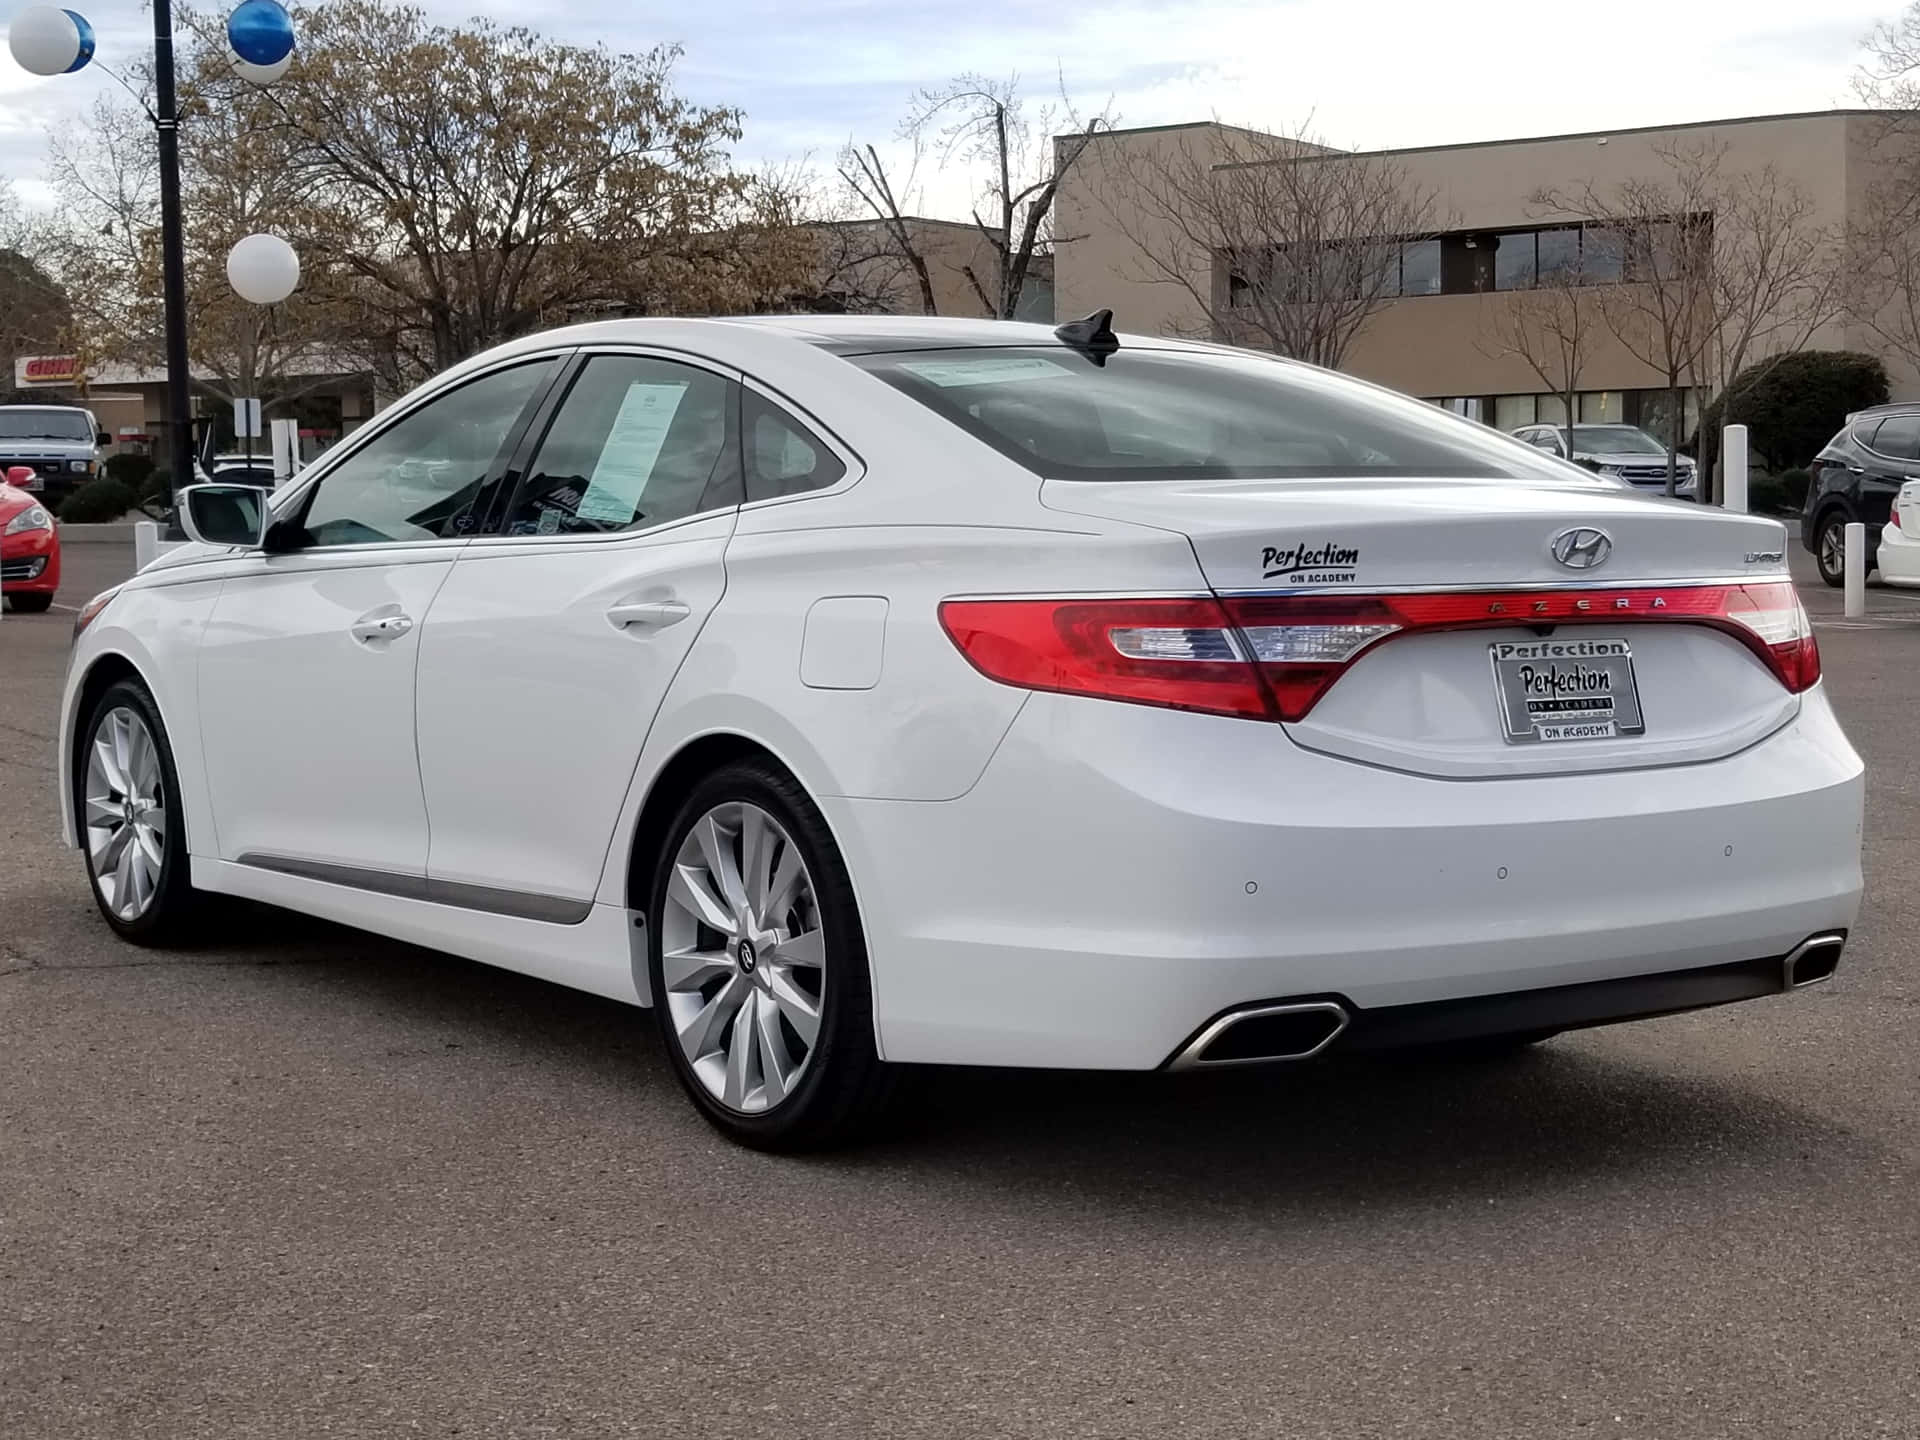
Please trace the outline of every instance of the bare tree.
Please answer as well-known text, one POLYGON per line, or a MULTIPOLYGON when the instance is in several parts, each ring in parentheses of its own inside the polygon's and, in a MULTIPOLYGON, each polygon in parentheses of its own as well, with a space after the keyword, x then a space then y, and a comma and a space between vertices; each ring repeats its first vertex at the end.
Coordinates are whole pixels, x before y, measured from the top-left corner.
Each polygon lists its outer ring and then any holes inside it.
POLYGON ((1057 102, 1031 108, 1021 94, 1017 77, 1002 82, 966 74, 942 89, 921 92, 899 133, 913 148, 905 178, 895 181, 874 145, 849 145, 841 154, 840 174, 852 193, 880 225, 875 238, 913 272, 924 314, 938 313, 927 234, 907 211, 921 165, 930 156, 939 170, 960 169, 975 177, 971 223, 986 250, 981 264, 965 258, 958 266, 983 311, 994 318, 1015 319, 1034 276, 1052 253, 1054 205, 1060 185, 1096 134, 1112 125, 1107 112, 1085 117, 1066 94, 1064 82, 1057 102))
POLYGON ((1920 3, 1910 5, 1897 19, 1880 24, 1866 40, 1871 60, 1855 74, 1854 89, 1878 113, 1867 120, 1867 184, 1864 202, 1847 235, 1844 302, 1847 316, 1915 370, 1920 370, 1920 3))
POLYGON ((939 312, 928 261, 913 232, 909 217, 903 209, 900 189, 910 194, 921 150, 916 141, 913 165, 902 188, 896 189, 876 148, 871 143, 863 147, 849 144, 841 155, 839 173, 853 195, 873 214, 878 230, 848 227, 842 238, 841 268, 845 270, 872 269, 889 257, 911 272, 917 285, 922 314, 933 315, 939 312))
POLYGON ((1486 296, 1482 303, 1482 333, 1476 347, 1491 358, 1519 358, 1560 403, 1567 456, 1574 455, 1573 430, 1581 381, 1595 342, 1604 324, 1598 295, 1576 254, 1572 259, 1544 270, 1535 277, 1534 288, 1486 296))
MULTIPOLYGON (((1841 314, 1846 304, 1843 234, 1819 222, 1816 205, 1807 194, 1772 165, 1722 176, 1715 158, 1711 268, 1706 289, 1706 341, 1702 353, 1704 379, 1721 397, 1720 425, 1736 423, 1739 404, 1748 387, 1768 373, 1773 364, 1806 348, 1815 332, 1841 314)), ((1702 476, 1716 476, 1714 500, 1720 499, 1722 479, 1717 472, 1718 435, 1702 431, 1698 458, 1702 476)))
POLYGON ((1667 159, 1665 174, 1632 178, 1608 189, 1588 180, 1568 190, 1546 189, 1532 197, 1537 207, 1578 217, 1583 223, 1582 256, 1589 277, 1599 284, 1600 310, 1609 330, 1630 354, 1662 377, 1667 395, 1667 494, 1675 494, 1678 482, 1677 454, 1684 437, 1684 393, 1700 368, 1710 333, 1713 233, 1712 170, 1706 165, 1667 159))
POLYGON ((1127 147, 1103 177, 1103 202, 1115 227, 1134 247, 1143 280, 1180 289, 1199 309, 1210 337, 1263 346, 1281 354, 1337 369, 1357 335, 1382 305, 1401 294, 1404 246, 1431 238, 1438 227, 1437 198, 1390 155, 1331 150, 1306 130, 1280 136, 1213 125, 1199 128, 1156 146, 1127 147))
MULTIPOLYGON (((1592 251, 1614 281, 1601 291, 1601 312, 1624 349, 1663 377, 1668 393, 1668 490, 1677 487, 1677 454, 1684 432, 1683 385, 1723 390, 1754 361, 1796 353, 1840 310, 1840 237, 1818 223, 1814 202, 1773 166, 1739 170, 1728 165, 1725 143, 1706 140, 1656 145, 1659 171, 1604 189, 1589 183, 1569 191, 1542 192, 1535 203, 1583 219, 1592 251)), ((1701 437, 1701 473, 1711 485, 1713 439, 1701 437)), ((1730 422, 1739 396, 1727 393, 1722 419, 1730 422)))

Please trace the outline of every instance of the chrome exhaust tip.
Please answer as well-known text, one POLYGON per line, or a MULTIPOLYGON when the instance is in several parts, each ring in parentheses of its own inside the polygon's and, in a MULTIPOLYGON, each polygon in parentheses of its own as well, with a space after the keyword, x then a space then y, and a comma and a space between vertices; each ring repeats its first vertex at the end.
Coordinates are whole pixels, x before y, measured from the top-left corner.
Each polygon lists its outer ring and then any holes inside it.
POLYGON ((1845 933, 1831 932, 1809 937, 1788 953, 1783 962, 1783 979, 1786 990, 1804 988, 1830 979, 1838 965, 1846 938, 1845 933))
POLYGON ((1168 1069, 1176 1071, 1303 1060, 1322 1053, 1347 1027, 1350 1018, 1346 1009, 1333 1000, 1252 1006, 1229 1012, 1208 1023, 1169 1063, 1168 1069))

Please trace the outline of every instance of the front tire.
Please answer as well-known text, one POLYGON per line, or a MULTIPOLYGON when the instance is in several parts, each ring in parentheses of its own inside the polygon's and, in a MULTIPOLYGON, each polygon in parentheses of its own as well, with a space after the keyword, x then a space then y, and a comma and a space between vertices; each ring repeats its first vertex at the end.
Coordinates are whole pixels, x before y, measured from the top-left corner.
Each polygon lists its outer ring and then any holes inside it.
POLYGON ((16 613, 31 614, 45 613, 51 607, 53 595, 45 593, 19 593, 6 597, 11 601, 12 607, 16 613))
POLYGON ((654 1012, 670 1065, 703 1117, 728 1136, 755 1149, 790 1151, 823 1147, 856 1137, 881 1113, 892 1089, 892 1072, 876 1055, 868 963, 859 916, 844 861, 818 810, 794 780, 768 763, 743 762, 726 766, 696 786, 680 809, 656 863, 648 907, 648 965, 654 1012))
POLYGON ((75 750, 73 778, 76 818, 93 896, 105 920, 120 937, 140 945, 162 945, 182 938, 191 923, 197 897, 191 886, 180 786, 166 731, 150 693, 138 681, 122 680, 109 687, 94 704, 75 750))

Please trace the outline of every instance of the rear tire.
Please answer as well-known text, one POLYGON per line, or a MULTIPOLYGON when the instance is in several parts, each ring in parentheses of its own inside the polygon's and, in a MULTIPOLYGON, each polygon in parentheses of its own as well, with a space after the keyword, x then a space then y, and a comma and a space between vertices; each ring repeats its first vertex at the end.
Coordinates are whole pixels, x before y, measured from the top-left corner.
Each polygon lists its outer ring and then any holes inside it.
POLYGON ((76 822, 94 899, 107 923, 123 939, 144 946, 166 945, 185 938, 197 916, 199 895, 192 889, 180 785, 166 731, 149 691, 136 680, 120 680, 104 691, 92 707, 74 752, 72 777, 76 822))
POLYGON ((797 1151, 843 1143, 866 1132, 892 1097, 894 1072, 877 1057, 867 952, 847 867, 817 808, 795 780, 768 762, 746 761, 727 765, 695 786, 676 816, 657 859, 648 901, 648 970, 656 1020, 669 1063, 702 1116, 730 1138, 758 1150, 797 1151))
POLYGON ((11 601, 12 607, 16 613, 33 614, 43 613, 50 609, 53 599, 52 594, 38 593, 21 593, 5 597, 11 601))

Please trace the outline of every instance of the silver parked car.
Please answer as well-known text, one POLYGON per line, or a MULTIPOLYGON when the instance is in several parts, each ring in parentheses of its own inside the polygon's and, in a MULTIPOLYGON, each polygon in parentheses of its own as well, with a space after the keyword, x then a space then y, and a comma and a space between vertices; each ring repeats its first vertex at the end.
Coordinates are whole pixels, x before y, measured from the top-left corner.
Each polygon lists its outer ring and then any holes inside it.
MULTIPOLYGON (((1621 424, 1579 424, 1572 427, 1573 455, 1567 455, 1565 427, 1550 425, 1525 426, 1512 432, 1516 438, 1547 452, 1567 458, 1606 477, 1621 479, 1641 490, 1664 493, 1667 477, 1668 452, 1664 444, 1636 426, 1621 424)), ((1694 460, 1686 456, 1678 456, 1677 496, 1697 499, 1697 474, 1694 460)))

